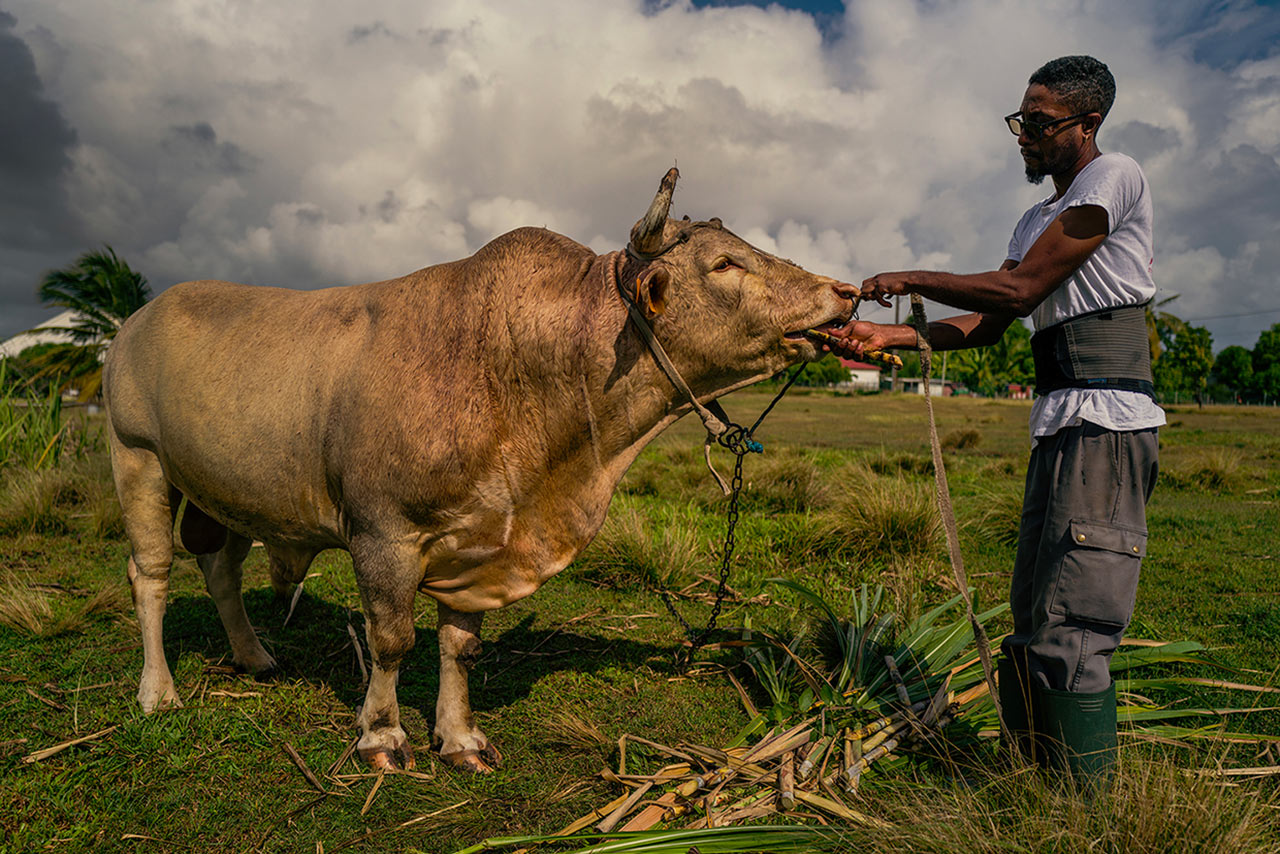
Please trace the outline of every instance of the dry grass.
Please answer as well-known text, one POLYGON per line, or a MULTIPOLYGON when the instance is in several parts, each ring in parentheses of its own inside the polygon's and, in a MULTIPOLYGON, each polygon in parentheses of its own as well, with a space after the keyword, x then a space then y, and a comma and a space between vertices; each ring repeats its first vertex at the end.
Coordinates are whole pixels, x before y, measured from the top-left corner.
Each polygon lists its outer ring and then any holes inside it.
MULTIPOLYGON (((656 496, 689 498, 695 491, 698 484, 709 483, 711 479, 701 452, 689 447, 679 447, 642 455, 630 468, 621 486, 621 493, 639 496, 656 496)), ((717 465, 723 465, 724 454, 717 454, 717 465)))
POLYGON ((829 517, 841 535, 859 543, 862 550, 895 558, 935 558, 944 546, 944 535, 934 497, 932 484, 885 478, 869 478, 853 489, 841 492, 832 505, 829 517))
POLYGON ((58 534, 82 529, 97 537, 110 539, 124 536, 123 521, 111 478, 109 459, 100 454, 62 463, 55 467, 36 470, 12 467, 0 470, 0 534, 16 535, 25 533, 58 534))
POLYGON ((942 447, 946 449, 959 450, 979 447, 983 438, 981 432, 975 429, 969 428, 948 432, 941 440, 942 447))
POLYGON ((698 574, 709 571, 707 552, 691 522, 674 514, 652 517, 634 504, 618 499, 610 511, 607 521, 593 543, 575 562, 576 573, 588 582, 614 588, 655 587, 679 587, 695 579, 698 574))
POLYGON ((933 465, 931 457, 927 454, 915 453, 908 453, 888 454, 882 451, 879 455, 870 459, 868 464, 875 473, 885 476, 908 475, 933 476, 933 465))
POLYGON ((769 451, 759 458, 748 457, 743 487, 742 506, 744 511, 795 513, 805 513, 828 505, 838 487, 808 456, 795 451, 769 451))
POLYGON ((62 533, 70 528, 66 510, 78 501, 77 478, 75 470, 69 466, 35 470, 16 468, 5 469, 0 476, 4 478, 0 490, 0 534, 36 533, 62 533))
POLYGON ((980 493, 965 503, 978 512, 964 523, 966 530, 977 538, 1005 545, 1016 545, 1018 541, 1022 507, 1023 491, 1015 484, 1001 490, 990 490, 980 493))
POLYGON ((614 741, 609 738, 594 724, 570 712, 561 712, 548 719, 546 727, 548 744, 562 747, 581 752, 597 752, 606 753, 615 746, 614 741))
POLYGON ((1197 450, 1186 457, 1162 468, 1159 477, 1159 484, 1161 488, 1195 489, 1218 493, 1231 491, 1239 486, 1245 474, 1242 470, 1245 460, 1244 453, 1235 448, 1213 447, 1197 450))
POLYGON ((892 826, 873 835, 852 835, 848 841, 857 851, 878 852, 926 851, 938 854, 994 854, 1006 852, 1111 852, 1115 854, 1234 854, 1275 851, 1280 843, 1280 804, 1274 791, 1229 788, 1188 776, 1172 763, 1131 759, 1123 762, 1110 792, 1091 803, 1077 793, 1048 783, 1034 771, 1023 769, 996 771, 984 768, 967 769, 952 788, 901 788, 895 793, 868 793, 865 797, 880 805, 892 826))
POLYGON ((121 612, 129 607, 129 596, 123 585, 117 584, 105 587, 86 597, 53 588, 37 588, 10 578, 0 588, 0 624, 20 633, 40 638, 48 638, 83 630, 95 615, 121 612), (64 603, 67 598, 83 600, 64 603))
POLYGON ((112 479, 109 459, 104 454, 89 458, 81 468, 82 475, 77 486, 80 502, 80 514, 92 534, 103 539, 122 539, 125 535, 123 517, 112 479))

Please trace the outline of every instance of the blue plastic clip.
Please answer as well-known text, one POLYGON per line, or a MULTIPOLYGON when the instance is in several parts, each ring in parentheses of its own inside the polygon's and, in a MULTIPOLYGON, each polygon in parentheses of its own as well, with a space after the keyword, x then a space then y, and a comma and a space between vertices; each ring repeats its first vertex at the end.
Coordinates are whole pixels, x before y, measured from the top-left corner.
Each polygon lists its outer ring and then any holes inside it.
POLYGON ((748 451, 754 453, 763 453, 764 446, 759 442, 748 438, 745 443, 748 451))

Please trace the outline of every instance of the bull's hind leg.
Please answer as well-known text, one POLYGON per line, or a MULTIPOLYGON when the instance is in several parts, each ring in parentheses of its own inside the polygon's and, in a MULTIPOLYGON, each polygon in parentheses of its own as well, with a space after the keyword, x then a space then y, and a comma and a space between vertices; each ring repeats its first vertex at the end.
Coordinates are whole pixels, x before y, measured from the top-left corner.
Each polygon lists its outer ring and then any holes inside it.
POLYGON ((463 613, 438 603, 440 662, 440 679, 434 736, 442 760, 458 769, 479 773, 489 773, 501 762, 501 755, 475 724, 469 700, 469 671, 479 656, 481 645, 479 634, 484 613, 463 613))
POLYGON ((223 546, 215 552, 197 555, 197 562, 205 577, 206 587, 214 602, 228 637, 235 664, 252 673, 259 673, 275 667, 276 661, 262 646, 247 616, 242 598, 242 564, 251 547, 251 540, 234 532, 228 531, 223 546))
POLYGON ((171 492, 158 457, 143 448, 125 448, 112 432, 110 438, 113 475, 131 548, 128 564, 128 576, 142 637, 144 659, 137 697, 144 712, 181 705, 163 649, 162 632, 173 552, 173 524, 171 492))
POLYGON ((413 603, 421 573, 416 546, 396 545, 367 535, 354 538, 350 548, 366 616, 366 638, 372 654, 373 664, 364 703, 356 717, 362 733, 357 746, 361 757, 376 768, 414 767, 414 757, 407 735, 400 725, 396 688, 400 662, 414 646, 413 603))

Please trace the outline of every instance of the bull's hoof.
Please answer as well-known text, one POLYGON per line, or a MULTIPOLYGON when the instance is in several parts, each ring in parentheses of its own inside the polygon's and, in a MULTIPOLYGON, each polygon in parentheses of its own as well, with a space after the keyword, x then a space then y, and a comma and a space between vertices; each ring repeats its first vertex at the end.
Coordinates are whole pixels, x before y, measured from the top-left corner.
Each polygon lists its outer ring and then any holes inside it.
POLYGON ((239 670, 259 678, 263 678, 277 670, 278 666, 276 659, 260 647, 258 649, 239 655, 233 654, 233 664, 239 670))
POLYGON ((487 744, 483 749, 466 749, 440 754, 440 759, 447 765, 456 770, 467 773, 480 774, 491 774, 502 762, 501 753, 491 744, 487 744))
POLYGON ((168 709, 181 708, 182 704, 171 681, 167 686, 153 687, 145 685, 140 686, 137 698, 143 712, 147 714, 168 709))
POLYGON ((254 681, 262 683, 269 682, 274 682, 281 678, 283 674, 281 667, 276 664, 261 670, 250 672, 254 681))
POLYGON ((400 770, 412 770, 417 764, 411 747, 407 742, 400 746, 390 749, 381 747, 371 748, 360 748, 358 752, 363 760, 371 767, 377 770, 393 771, 400 770))

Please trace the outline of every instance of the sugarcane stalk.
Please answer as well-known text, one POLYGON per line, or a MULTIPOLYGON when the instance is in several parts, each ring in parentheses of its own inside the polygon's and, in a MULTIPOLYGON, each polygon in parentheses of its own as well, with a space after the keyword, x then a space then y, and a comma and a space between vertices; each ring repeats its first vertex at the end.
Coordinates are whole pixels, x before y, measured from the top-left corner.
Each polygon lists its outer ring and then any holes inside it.
POLYGON ((776 738, 767 738, 757 744, 742 757, 749 761, 762 761, 789 751, 799 744, 804 743, 810 740, 811 734, 807 730, 817 717, 811 717, 782 733, 778 734, 776 738), (789 746, 784 746, 793 741, 797 743, 789 746))
MULTIPOLYGON (((713 817, 709 810, 705 817, 694 822, 689 825, 690 829, 707 828, 717 825, 724 826, 745 817, 743 813, 760 808, 761 802, 773 795, 768 789, 760 792, 753 793, 727 807, 717 817, 713 817)), ((768 805, 767 810, 771 812, 777 811, 774 807, 768 805)))
POLYGON ((905 706, 911 706, 911 702, 909 696, 905 683, 897 666, 895 657, 891 654, 885 656, 885 662, 901 703, 905 706))
POLYGON ((779 793, 778 802, 781 809, 786 810, 794 809, 796 801, 794 792, 795 776, 795 755, 793 751, 783 757, 778 773, 778 785, 779 793))
MULTIPOLYGON (((894 354, 878 350, 864 350, 860 357, 869 361, 879 362, 891 366, 901 368, 903 364, 901 358, 894 354)), ((847 345, 845 341, 827 333, 815 329, 805 330, 805 335, 819 342, 844 349, 847 345)))
MULTIPOLYGON (((603 807, 595 809, 566 826, 555 835, 567 836, 577 832, 597 821, 608 817, 632 796, 632 791, 621 795, 603 807)), ((677 763, 663 767, 654 777, 658 782, 678 778, 689 772, 689 765, 685 763, 677 763)))
POLYGON ((682 814, 681 805, 677 804, 678 795, 674 792, 668 792, 663 795, 655 802, 651 804, 635 816, 625 825, 620 829, 624 832, 648 830, 665 817, 675 817, 682 814))
POLYGON ((900 742, 904 732, 910 729, 911 721, 903 719, 893 726, 880 731, 861 743, 862 757, 855 763, 851 763, 821 778, 824 785, 831 785, 843 774, 848 781, 850 775, 850 771, 855 768, 859 769, 858 774, 878 758, 896 747, 900 742))
MULTIPOLYGON (((648 830, 660 821, 681 817, 693 811, 697 805, 695 801, 682 800, 674 791, 665 794, 640 812, 621 828, 622 832, 648 830)), ((708 807, 727 800, 726 796, 722 793, 706 800, 708 807)))
POLYGON ((909 728, 911 724, 910 720, 904 717, 896 721, 891 726, 881 729, 862 741, 862 749, 864 753, 873 749, 890 738, 899 734, 905 729, 909 728))
POLYGON ((571 835, 588 826, 594 822, 608 816, 630 798, 630 793, 620 796, 604 806, 593 810, 566 826, 554 835, 565 836, 571 835))
POLYGON ((831 736, 823 736, 808 749, 796 773, 801 780, 807 779, 815 766, 822 758, 827 747, 831 741, 831 736))
MULTIPOLYGON (((690 798, 699 791, 724 784, 743 767, 740 763, 752 763, 760 765, 793 750, 799 745, 808 742, 812 735, 811 731, 802 728, 813 722, 810 720, 787 731, 770 740, 767 749, 762 750, 760 743, 737 760, 725 764, 708 774, 697 776, 680 785, 676 790, 681 797, 690 798)), ((702 752, 698 747, 686 746, 690 752, 702 752)), ((726 759, 733 759, 733 753, 724 753, 726 759)))
POLYGON ((854 821, 878 828, 887 828, 891 826, 888 822, 862 813, 852 809, 834 800, 797 788, 796 795, 799 800, 809 805, 834 815, 847 821, 854 821))
POLYGON ((650 781, 635 789, 625 801, 618 806, 596 825, 596 829, 602 833, 608 833, 628 814, 645 794, 654 786, 650 781))
POLYGON ((850 757, 850 761, 847 767, 846 778, 846 790, 850 792, 856 791, 860 782, 861 770, 860 764, 863 756, 863 744, 861 740, 855 738, 850 740, 852 747, 850 757))

